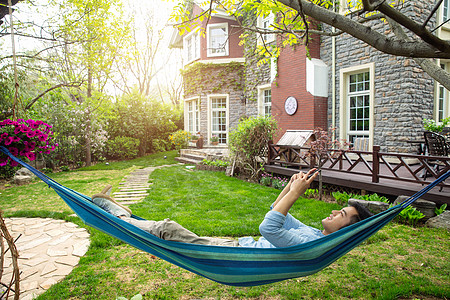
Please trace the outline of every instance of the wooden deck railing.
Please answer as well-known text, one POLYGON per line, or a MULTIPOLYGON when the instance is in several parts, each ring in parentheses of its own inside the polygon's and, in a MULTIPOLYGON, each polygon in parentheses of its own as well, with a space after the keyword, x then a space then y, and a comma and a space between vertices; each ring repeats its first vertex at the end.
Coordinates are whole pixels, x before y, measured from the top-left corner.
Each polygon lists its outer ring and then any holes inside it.
MULTIPOLYGON (((269 143, 268 148, 268 165, 277 165, 290 168, 311 168, 320 165, 323 170, 331 170, 366 176, 371 176, 372 182, 377 183, 381 178, 425 184, 430 182, 450 170, 450 157, 418 155, 402 153, 396 153, 380 152, 380 146, 373 146, 372 151, 338 150, 328 150, 320 159, 310 155, 310 148, 295 146, 286 146, 269 143)), ((450 186, 450 179, 440 184, 441 188, 450 186)))

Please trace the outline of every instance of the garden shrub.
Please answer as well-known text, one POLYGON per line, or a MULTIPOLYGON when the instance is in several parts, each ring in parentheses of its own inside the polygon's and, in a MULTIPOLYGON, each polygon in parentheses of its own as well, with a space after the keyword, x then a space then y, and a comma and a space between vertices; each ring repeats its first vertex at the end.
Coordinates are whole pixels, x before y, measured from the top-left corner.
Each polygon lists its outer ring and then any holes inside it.
POLYGON ((222 168, 225 168, 229 166, 229 162, 228 161, 218 160, 213 160, 203 159, 202 162, 202 164, 210 166, 214 166, 222 168))
POLYGON ((183 112, 181 109, 169 104, 165 104, 141 94, 137 89, 129 93, 124 95, 115 102, 111 104, 111 114, 108 119, 108 125, 107 130, 111 138, 119 136, 128 136, 140 140, 139 151, 139 156, 149 153, 161 151, 162 147, 162 140, 168 141, 169 135, 178 129, 183 127, 183 112))
POLYGON ((272 139, 278 128, 276 120, 271 117, 261 117, 252 117, 241 121, 236 128, 230 133, 229 142, 230 156, 235 160, 238 167, 245 174, 253 178, 257 177, 260 173, 264 164, 267 153, 268 142, 272 139))
POLYGON ((128 159, 137 157, 140 141, 134 138, 121 136, 107 141, 106 146, 106 154, 109 159, 128 159))
POLYGON ((177 151, 185 147, 187 147, 189 139, 191 135, 190 133, 184 130, 179 130, 170 135, 169 138, 170 142, 171 141, 177 151))
POLYGON ((169 150, 171 148, 168 141, 161 139, 155 139, 153 140, 152 141, 152 147, 154 152, 163 152, 169 150))

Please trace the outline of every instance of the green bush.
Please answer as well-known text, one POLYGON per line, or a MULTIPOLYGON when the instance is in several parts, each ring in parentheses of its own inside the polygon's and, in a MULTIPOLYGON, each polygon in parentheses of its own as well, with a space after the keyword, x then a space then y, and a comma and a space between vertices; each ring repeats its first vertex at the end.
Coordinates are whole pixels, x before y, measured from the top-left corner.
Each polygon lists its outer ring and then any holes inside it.
POLYGON ((2 166, 0 166, 0 178, 3 179, 8 179, 13 177, 16 171, 20 169, 22 166, 20 165, 15 167, 11 167, 8 163, 8 165, 2 166))
POLYGON ((408 206, 400 212, 400 213, 397 217, 398 220, 402 223, 408 224, 414 226, 417 224, 420 219, 424 218, 425 215, 418 210, 414 207, 410 206, 408 206))
POLYGON ((274 188, 282 190, 288 184, 289 180, 290 179, 279 177, 273 177, 272 180, 272 185, 274 188))
POLYGON ((177 151, 185 147, 187 147, 189 139, 191 135, 188 131, 183 130, 179 130, 170 135, 169 138, 170 142, 171 141, 177 151))
POLYGON ((170 150, 170 146, 168 142, 168 141, 161 139, 155 139, 153 140, 152 141, 152 147, 154 152, 163 152, 169 150, 170 150))
POLYGON ((389 201, 386 197, 378 195, 376 193, 368 195, 350 194, 349 194, 345 192, 333 192, 332 195, 336 200, 338 204, 342 205, 346 205, 347 204, 349 199, 351 198, 369 201, 377 201, 382 202, 389 203, 389 201))
POLYGON ((67 166, 62 166, 60 167, 61 171, 65 172, 69 172, 70 170, 71 169, 67 166))
POLYGON ((319 194, 319 193, 318 189, 307 189, 304 194, 303 196, 306 198, 316 198, 319 194))
POLYGON ((449 117, 442 119, 439 125, 437 124, 435 120, 431 119, 424 119, 423 121, 423 125, 425 130, 438 133, 442 131, 444 127, 446 127, 450 122, 450 117, 449 117))
POLYGON ((213 160, 203 159, 202 164, 212 166, 221 167, 225 168, 229 166, 230 165, 228 161, 218 160, 213 160))
POLYGON ((260 184, 264 185, 265 186, 271 186, 272 182, 272 175, 271 175, 267 173, 263 173, 261 176, 260 180, 260 184))
POLYGON ((447 207, 447 204, 443 204, 443 206, 442 204, 440 208, 437 208, 436 206, 435 210, 435 214, 438 215, 439 215, 445 211, 447 207))
POLYGON ((137 139, 129 137, 120 136, 110 140, 108 140, 106 144, 106 154, 109 159, 128 159, 137 157, 139 148, 140 141, 137 139))
POLYGON ((235 130, 230 133, 229 144, 231 157, 235 160, 240 170, 253 178, 257 177, 262 170, 266 155, 268 142, 272 139, 278 128, 277 123, 272 117, 264 117, 254 117, 246 119, 240 122, 235 130))

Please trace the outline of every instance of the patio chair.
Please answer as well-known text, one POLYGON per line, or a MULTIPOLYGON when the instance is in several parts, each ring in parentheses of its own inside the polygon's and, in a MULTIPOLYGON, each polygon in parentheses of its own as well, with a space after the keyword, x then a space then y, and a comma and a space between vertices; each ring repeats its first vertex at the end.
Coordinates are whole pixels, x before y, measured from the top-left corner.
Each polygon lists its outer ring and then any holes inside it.
MULTIPOLYGON (((445 137, 441 135, 434 132, 427 131, 423 133, 428 154, 428 155, 433 156, 449 156, 449 151, 447 143, 445 137)), ((429 160, 428 162, 433 168, 437 172, 439 172, 439 168, 441 164, 439 160, 429 160)), ((429 172, 425 172, 424 178, 426 178, 429 172)))

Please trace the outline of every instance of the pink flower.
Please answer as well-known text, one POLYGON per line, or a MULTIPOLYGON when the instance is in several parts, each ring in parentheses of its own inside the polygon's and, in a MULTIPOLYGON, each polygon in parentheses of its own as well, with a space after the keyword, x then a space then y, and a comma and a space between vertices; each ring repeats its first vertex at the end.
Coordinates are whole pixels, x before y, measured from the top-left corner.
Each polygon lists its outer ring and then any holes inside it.
POLYGON ((8 133, 4 132, 6 133, 1 134, 2 139, 3 138, 6 138, 8 135, 8 133))
POLYGON ((27 126, 23 124, 21 128, 21 132, 26 133, 30 131, 31 129, 27 126))
POLYGON ((43 141, 42 142, 47 140, 48 136, 49 135, 43 134, 39 134, 38 137, 39 141, 43 141))
POLYGON ((17 156, 19 153, 19 149, 15 147, 9 147, 8 149, 11 153, 12 155, 17 156))
POLYGON ((4 158, 0 158, 0 166, 6 166, 8 163, 8 159, 10 158, 6 157, 4 158))
POLYGON ((5 143, 4 143, 6 146, 11 144, 14 140, 14 137, 12 136, 10 136, 5 139, 5 143))
POLYGON ((31 152, 28 152, 26 155, 29 160, 32 161, 36 159, 36 157, 35 153, 31 152))
POLYGON ((13 167, 14 167, 18 165, 19 164, 15 161, 11 160, 10 164, 12 168, 13 167))
POLYGON ((26 133, 27 137, 30 138, 34 137, 36 135, 35 131, 30 131, 26 133))

